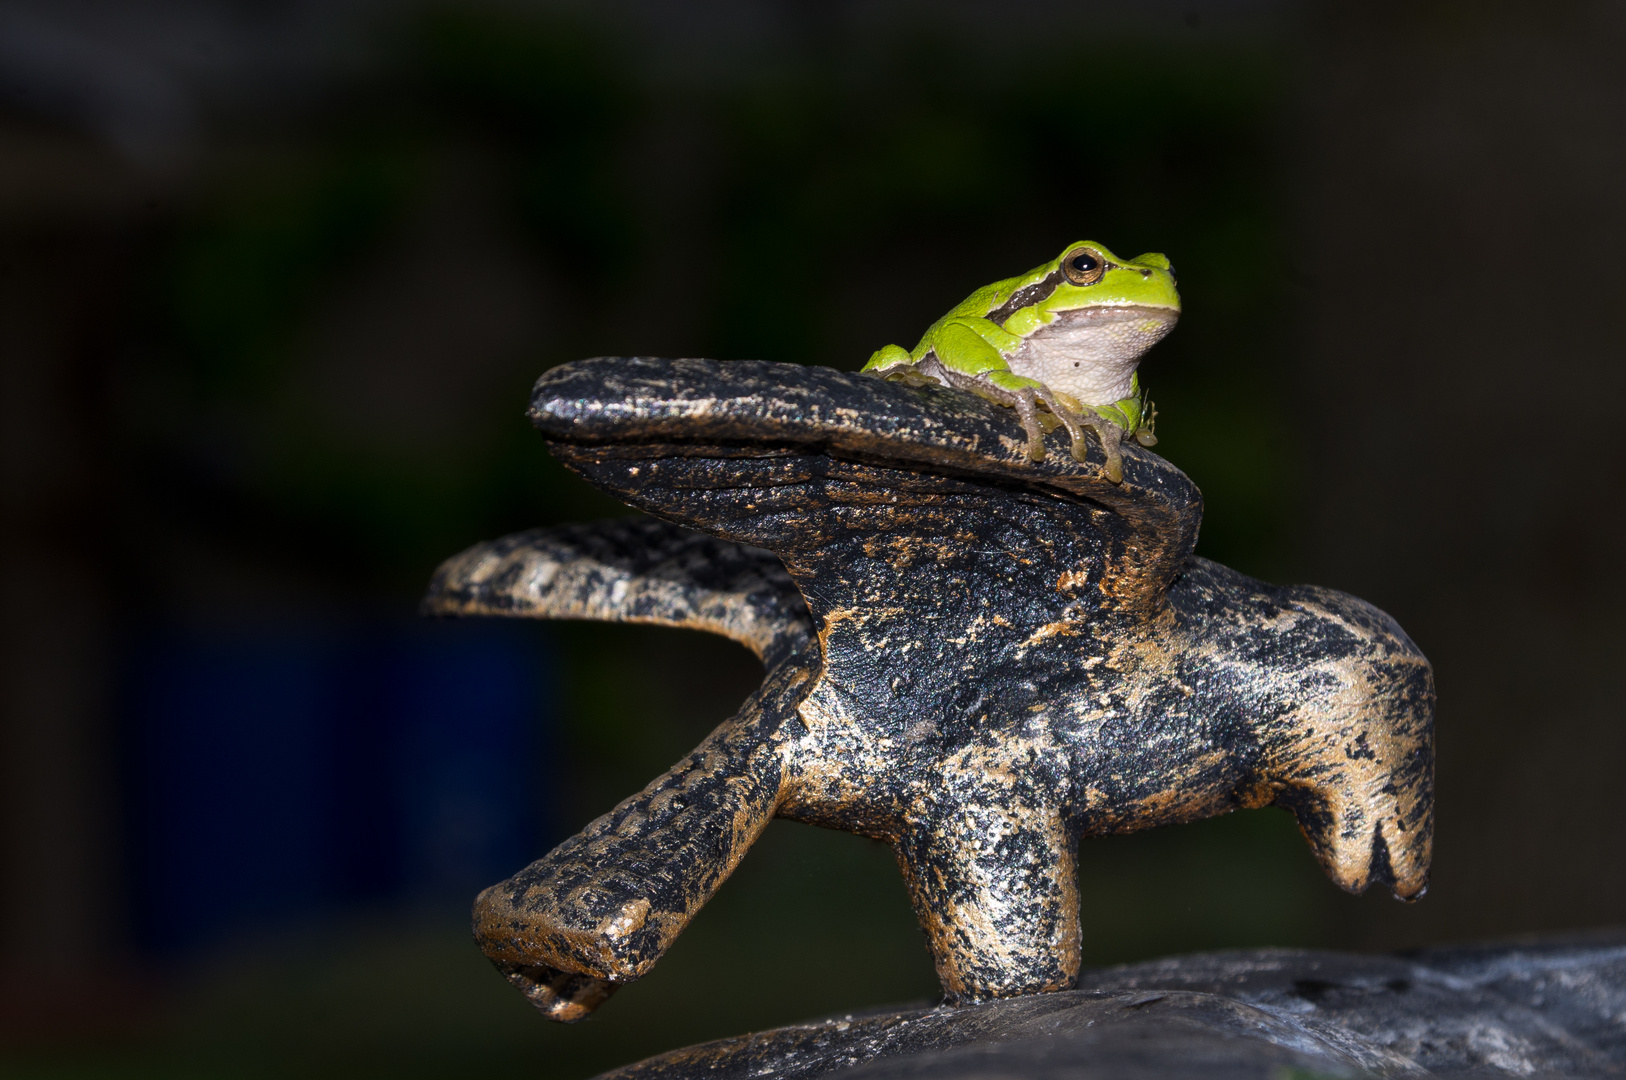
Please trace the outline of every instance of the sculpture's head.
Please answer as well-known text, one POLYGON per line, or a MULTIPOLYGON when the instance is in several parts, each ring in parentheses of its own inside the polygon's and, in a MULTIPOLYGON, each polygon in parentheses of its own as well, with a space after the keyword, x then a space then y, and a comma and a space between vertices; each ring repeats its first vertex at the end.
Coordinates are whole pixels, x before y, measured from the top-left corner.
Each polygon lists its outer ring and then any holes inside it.
POLYGON ((1389 883, 1397 899, 1415 900, 1425 892, 1432 852, 1434 759, 1433 730, 1434 682, 1428 662, 1388 615, 1355 598, 1328 590, 1304 587, 1293 591, 1300 595, 1299 610, 1326 623, 1349 643, 1343 654, 1320 659, 1293 674, 1300 682, 1301 705, 1281 717, 1267 746, 1261 798, 1292 810, 1326 873, 1343 889, 1359 894, 1373 883, 1389 883))

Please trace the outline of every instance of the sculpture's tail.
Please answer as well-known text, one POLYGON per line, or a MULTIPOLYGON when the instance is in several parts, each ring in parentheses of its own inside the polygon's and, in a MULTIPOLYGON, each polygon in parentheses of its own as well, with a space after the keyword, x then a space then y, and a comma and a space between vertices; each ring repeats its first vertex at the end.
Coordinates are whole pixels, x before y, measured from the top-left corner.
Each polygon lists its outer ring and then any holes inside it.
POLYGON ((648 623, 708 630, 751 647, 769 668, 767 680, 742 709, 673 769, 510 879, 484 891, 474 904, 475 937, 490 959, 546 1016, 566 1023, 583 1019, 622 984, 645 973, 732 870, 780 806, 785 769, 779 725, 793 714, 809 684, 811 620, 802 596, 774 555, 649 519, 614 519, 591 524, 533 530, 477 545, 441 564, 422 607, 433 615, 487 615, 648 623))
POLYGON ((802 596, 775 555, 651 519, 622 518, 549 529, 535 529, 477 545, 445 561, 436 571, 422 606, 426 614, 448 616, 476 615, 650 623, 704 630, 726 636, 749 647, 770 666, 800 649, 811 637, 811 620, 802 596))

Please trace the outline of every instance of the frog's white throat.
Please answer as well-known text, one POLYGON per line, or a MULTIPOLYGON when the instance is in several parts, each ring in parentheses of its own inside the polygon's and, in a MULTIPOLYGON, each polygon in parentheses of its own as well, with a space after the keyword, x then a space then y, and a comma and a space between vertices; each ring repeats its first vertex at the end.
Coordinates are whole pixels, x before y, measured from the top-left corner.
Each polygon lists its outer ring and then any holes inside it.
POLYGON ((1006 355, 1012 373, 1036 380, 1087 405, 1108 405, 1131 395, 1131 382, 1140 357, 1173 327, 1179 312, 1159 307, 1128 305, 1116 307, 1096 307, 1060 313, 1054 320, 1027 337, 1015 353, 1006 355))

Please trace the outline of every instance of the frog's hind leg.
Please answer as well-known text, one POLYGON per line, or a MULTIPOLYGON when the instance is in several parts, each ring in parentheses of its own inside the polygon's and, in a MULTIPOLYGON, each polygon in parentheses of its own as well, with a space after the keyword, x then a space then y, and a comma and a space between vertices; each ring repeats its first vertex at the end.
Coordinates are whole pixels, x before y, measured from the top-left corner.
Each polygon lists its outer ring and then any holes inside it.
POLYGON ((991 377, 992 372, 974 376, 955 371, 942 364, 935 356, 929 355, 916 366, 920 372, 953 388, 977 394, 996 403, 1015 408, 1028 440, 1027 455, 1032 461, 1044 461, 1046 454, 1043 440, 1045 431, 1038 417, 1037 404, 1041 388, 1027 385, 1011 388, 1000 387, 991 377))

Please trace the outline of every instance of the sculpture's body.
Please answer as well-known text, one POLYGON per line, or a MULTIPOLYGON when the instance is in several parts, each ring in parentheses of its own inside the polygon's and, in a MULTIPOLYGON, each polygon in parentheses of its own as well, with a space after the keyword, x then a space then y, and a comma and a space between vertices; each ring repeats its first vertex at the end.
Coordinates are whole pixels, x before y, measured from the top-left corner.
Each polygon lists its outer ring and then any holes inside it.
POLYGON ((1067 988, 1079 973, 1080 939, 1074 856, 1079 837, 1192 820, 1272 802, 1292 809, 1330 877, 1351 891, 1381 880, 1409 899, 1424 890, 1432 837, 1432 679, 1427 662, 1387 615, 1329 589, 1270 587, 1193 556, 1201 499, 1187 477, 1157 456, 1126 445, 1121 486, 1063 453, 1034 463, 1007 412, 970 395, 785 364, 600 359, 557 368, 538 383, 532 416, 560 458, 596 485, 659 517, 721 537, 720 542, 657 523, 616 522, 516 537, 471 549, 441 568, 426 605, 434 612, 649 621, 714 629, 754 647, 769 669, 762 689, 682 763, 539 861, 479 898, 475 930, 484 950, 548 1015, 581 1018, 620 983, 643 975, 776 815, 876 837, 894 845, 949 1000, 964 1001, 1067 988))

